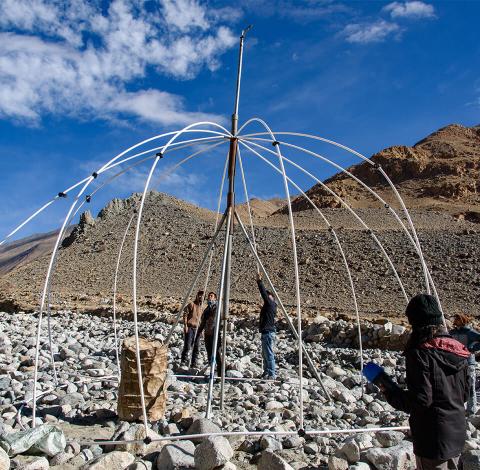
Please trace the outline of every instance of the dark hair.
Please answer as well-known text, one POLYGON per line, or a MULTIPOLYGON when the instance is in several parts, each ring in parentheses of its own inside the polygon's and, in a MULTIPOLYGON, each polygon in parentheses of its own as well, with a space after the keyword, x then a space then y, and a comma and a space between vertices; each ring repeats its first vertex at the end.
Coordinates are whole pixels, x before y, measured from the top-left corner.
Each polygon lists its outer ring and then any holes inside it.
POLYGON ((209 297, 212 293, 215 297, 216 299, 217 297, 217 296, 215 292, 211 291, 212 292, 209 292, 207 297, 209 297))
POLYGON ((204 292, 205 291, 201 290, 197 292, 197 297, 203 297, 204 293, 204 292))
POLYGON ((428 325, 423 327, 413 328, 410 336, 407 342, 405 350, 417 347, 419 345, 437 336, 448 335, 448 331, 446 329, 443 324, 441 325, 428 325))

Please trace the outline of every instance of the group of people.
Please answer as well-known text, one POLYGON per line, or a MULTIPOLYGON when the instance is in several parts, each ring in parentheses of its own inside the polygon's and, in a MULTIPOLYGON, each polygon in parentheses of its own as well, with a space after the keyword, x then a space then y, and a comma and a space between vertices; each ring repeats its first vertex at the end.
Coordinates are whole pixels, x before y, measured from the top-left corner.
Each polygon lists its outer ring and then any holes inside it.
MULTIPOLYGON (((404 352, 406 360, 406 389, 402 389, 383 373, 388 380, 373 382, 378 386, 388 402, 395 408, 410 414, 409 421, 418 470, 448 470, 461 468, 460 458, 466 439, 465 403, 467 403, 467 414, 474 414, 477 409, 475 383, 475 352, 480 351, 480 334, 469 326, 470 318, 465 315, 455 315, 451 332, 446 329, 443 315, 435 297, 428 294, 419 294, 411 299, 405 312, 412 330, 404 352)), ((184 311, 184 330, 185 340, 182 356, 182 363, 187 366, 191 352, 191 367, 198 367, 199 346, 203 332, 209 365, 213 365, 213 349, 216 326, 217 296, 213 291, 207 295, 207 307, 203 310, 203 294, 201 290, 184 311)), ((274 348, 276 328, 275 323, 277 305, 273 294, 266 289, 259 274, 256 281, 263 301, 259 316, 263 362, 263 378, 272 379, 276 377, 274 348)), ((219 330, 218 335, 216 356, 217 374, 221 374, 221 336, 219 330)))
MULTIPOLYGON (((212 365, 214 357, 217 369, 217 374, 221 376, 222 365, 221 348, 222 340, 220 328, 218 333, 216 353, 214 356, 214 348, 217 312, 217 294, 209 291, 207 298, 207 306, 203 310, 204 291, 198 291, 195 300, 187 305, 183 313, 184 339, 184 345, 181 357, 181 365, 200 369, 199 358, 201 339, 203 333, 205 348, 207 353, 208 365, 212 365)), ((275 380, 276 376, 274 348, 276 328, 275 321, 277 305, 273 294, 265 288, 261 275, 257 273, 257 283, 263 302, 259 317, 259 329, 261 336, 263 364, 263 371, 262 378, 269 380, 275 380)))

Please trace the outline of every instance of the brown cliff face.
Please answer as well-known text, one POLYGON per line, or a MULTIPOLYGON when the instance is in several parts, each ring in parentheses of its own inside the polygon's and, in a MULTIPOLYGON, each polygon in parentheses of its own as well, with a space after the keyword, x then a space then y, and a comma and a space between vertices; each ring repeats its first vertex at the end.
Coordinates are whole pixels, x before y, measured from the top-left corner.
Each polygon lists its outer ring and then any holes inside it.
MULTIPOLYGON (((463 210, 480 208, 480 126, 469 128, 454 124, 440 129, 411 147, 403 146, 394 146, 383 150, 371 157, 371 161, 380 165, 401 193, 408 207, 413 208, 423 208, 432 207, 438 209, 457 212, 463 210)), ((379 202, 349 176, 342 172, 326 180, 325 184, 337 193, 355 208, 379 207, 379 202)), ((354 175, 380 194, 388 202, 394 204, 393 194, 382 174, 366 161, 347 169, 354 175)), ((340 203, 319 185, 315 185, 306 194, 320 207, 340 207, 340 203)), ((298 197, 293 203, 293 210, 298 211, 309 209, 310 204, 302 197, 298 197)))

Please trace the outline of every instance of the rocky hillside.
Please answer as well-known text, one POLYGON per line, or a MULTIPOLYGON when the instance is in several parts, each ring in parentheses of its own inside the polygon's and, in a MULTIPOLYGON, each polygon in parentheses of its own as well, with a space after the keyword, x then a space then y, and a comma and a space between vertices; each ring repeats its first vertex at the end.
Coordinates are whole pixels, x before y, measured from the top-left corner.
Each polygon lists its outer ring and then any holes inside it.
MULTIPOLYGON (((213 213, 164 194, 153 192, 147 198, 139 245, 138 280, 138 297, 142 311, 155 311, 166 306, 173 308, 185 292, 211 238, 215 217, 213 213)), ((140 196, 136 194, 125 200, 113 200, 95 219, 88 215, 82 216, 79 226, 65 242, 59 254, 52 282, 52 302, 56 308, 70 308, 86 311, 111 309, 113 280, 120 243, 140 196)), ((480 258, 480 226, 465 220, 455 220, 448 214, 422 210, 412 212, 428 262, 448 312, 463 311, 477 314, 475 305, 480 301, 480 279, 476 264, 480 258)), ((341 257, 331 234, 320 219, 308 211, 295 214, 303 302, 306 312, 353 314, 348 281, 341 257)), ((362 315, 373 317, 380 315, 392 316, 403 313, 405 305, 391 270, 368 234, 342 209, 326 209, 325 213, 337 231, 352 269, 362 315)), ((280 215, 255 219, 258 251, 287 306, 294 306, 294 290, 291 243, 286 216, 280 215)), ((422 276, 419 260, 405 238, 385 212, 374 209, 363 209, 358 212, 373 227, 392 258, 410 296, 422 290, 422 276)), ((0 277, 0 308, 36 309, 44 281, 48 259, 47 255, 0 277)), ((236 312, 257 312, 259 297, 255 282, 255 262, 237 228, 233 256, 232 297, 236 312)), ((132 275, 134 226, 128 232, 119 272, 119 306, 121 311, 131 312, 132 275)), ((221 249, 217 249, 213 258, 211 279, 207 288, 217 291, 221 249)), ((204 270, 197 288, 203 288, 206 274, 204 270)))
MULTIPOLYGON (((427 207, 458 213, 468 218, 477 218, 476 212, 480 211, 480 126, 466 127, 454 124, 440 129, 411 147, 405 146, 395 146, 387 148, 372 156, 371 160, 381 166, 396 186, 410 208, 422 208, 427 207)), ((356 182, 344 173, 339 173, 324 182, 355 208, 379 207, 378 201, 356 182)), ((389 203, 394 202, 393 194, 382 175, 371 165, 365 162, 348 168, 351 173, 376 190, 389 203)), ((321 207, 340 207, 340 203, 319 185, 315 185, 306 194, 321 207)), ((309 209, 309 204, 302 196, 294 201, 293 208, 297 211, 309 209)))

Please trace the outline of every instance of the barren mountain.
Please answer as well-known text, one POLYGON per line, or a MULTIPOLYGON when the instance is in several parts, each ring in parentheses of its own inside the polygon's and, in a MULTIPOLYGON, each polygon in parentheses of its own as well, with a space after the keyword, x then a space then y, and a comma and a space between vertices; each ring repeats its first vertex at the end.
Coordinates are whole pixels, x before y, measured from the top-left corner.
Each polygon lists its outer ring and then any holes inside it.
MULTIPOLYGON (((426 258, 447 313, 462 311, 478 315, 477 306, 480 302, 480 276, 477 265, 480 255, 480 227, 475 218, 479 212, 478 186, 480 129, 453 125, 440 130, 412 147, 391 147, 372 157, 391 177, 409 206, 426 258)), ((141 227, 138 257, 138 299, 141 311, 154 312, 166 306, 170 308, 176 306, 192 280, 213 233, 216 214, 162 193, 150 192, 147 198, 141 227)), ((53 308, 111 311, 114 276, 121 240, 141 196, 135 193, 129 199, 113 199, 94 219, 89 213, 83 214, 77 227, 65 240, 57 258, 51 289, 53 308)), ((309 195, 322 206, 325 215, 335 229, 351 270, 361 315, 374 317, 400 315, 404 310, 405 300, 391 268, 369 233, 344 209, 314 186, 309 195)), ((343 259, 334 238, 318 215, 305 207, 305 201, 298 197, 294 202, 303 308, 313 315, 319 312, 353 315, 353 302, 343 259)), ((358 214, 376 234, 393 262, 409 296, 424 290, 421 267, 417 254, 391 214, 343 175, 336 175, 328 181, 328 185, 347 198, 358 214)), ((284 202, 251 200, 258 251, 281 297, 290 308, 294 306, 294 284, 291 241, 286 214, 276 209, 284 202)), ((0 307, 12 309, 35 309, 44 283, 49 256, 41 256, 0 277, 0 307)), ((256 264, 237 225, 233 253, 232 296, 235 312, 257 311, 258 296, 255 280, 256 264)), ((132 312, 132 281, 134 222, 128 231, 121 259, 118 281, 119 312, 132 312)), ((350 168, 351 172, 376 189, 391 204, 390 190, 371 166, 366 163, 350 168)), ((212 260, 212 270, 207 289, 217 291, 220 265, 220 248, 223 241, 221 236, 212 260)), ((195 289, 204 287, 207 272, 204 268, 195 289)), ((248 223, 246 208, 244 204, 238 208, 244 222, 248 223)))
MULTIPOLYGON (((53 248, 58 231, 52 231, 52 232, 36 234, 30 236, 7 244, 0 247, 0 276, 18 267, 26 264, 49 253, 53 248)), ((68 233, 72 230, 69 228, 68 233)))
MULTIPOLYGON (((454 124, 445 127, 435 132, 411 147, 405 146, 394 146, 383 150, 371 157, 371 161, 381 166, 398 189, 409 208, 422 208, 426 207, 461 213, 480 210, 480 126, 466 127, 454 124)), ((324 182, 329 187, 348 202, 353 208, 381 207, 378 201, 364 188, 345 173, 338 173, 324 182)), ((347 169, 354 175, 376 191, 389 203, 395 204, 394 195, 382 174, 371 164, 364 162, 347 169)), ((315 185, 306 193, 320 207, 340 207, 341 203, 319 185, 315 185)), ((302 197, 298 197, 293 204, 294 211, 309 209, 309 203, 302 197)), ((475 218, 475 214, 468 214, 465 216, 475 218)))

